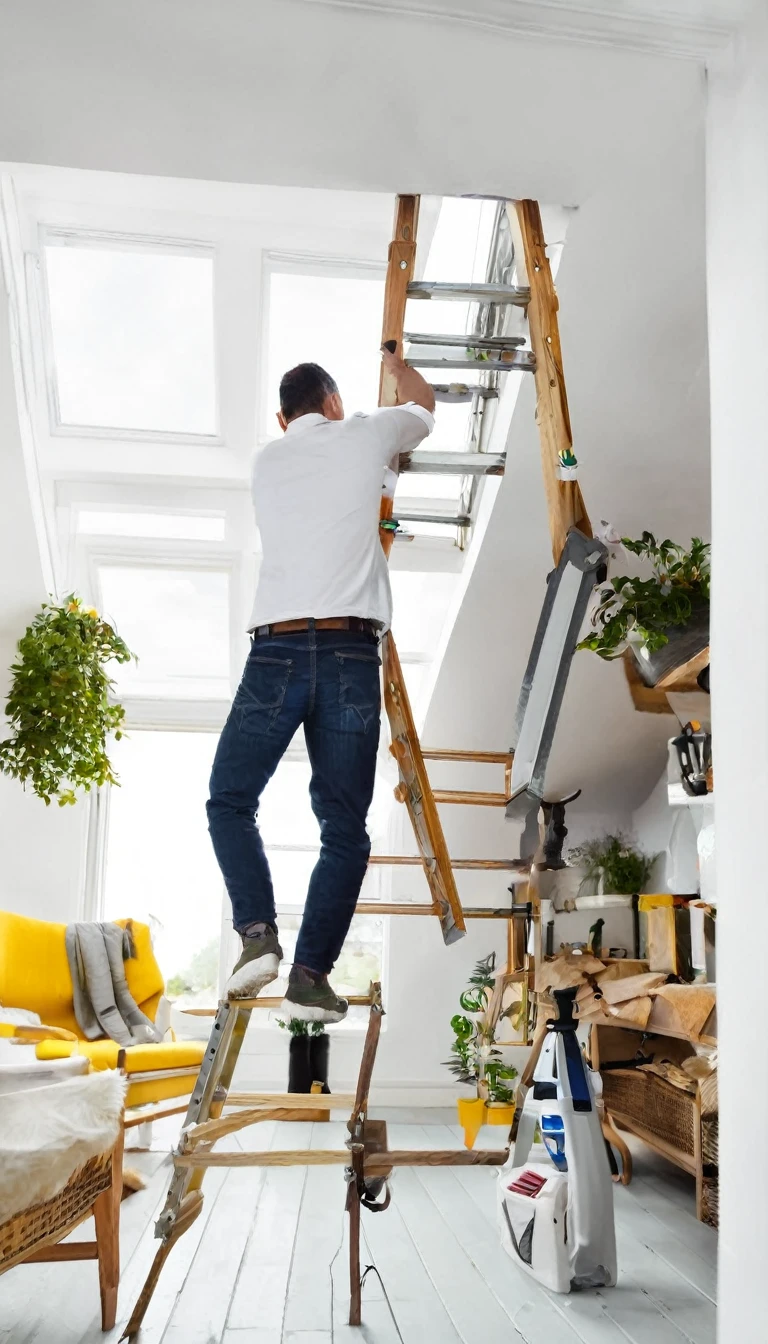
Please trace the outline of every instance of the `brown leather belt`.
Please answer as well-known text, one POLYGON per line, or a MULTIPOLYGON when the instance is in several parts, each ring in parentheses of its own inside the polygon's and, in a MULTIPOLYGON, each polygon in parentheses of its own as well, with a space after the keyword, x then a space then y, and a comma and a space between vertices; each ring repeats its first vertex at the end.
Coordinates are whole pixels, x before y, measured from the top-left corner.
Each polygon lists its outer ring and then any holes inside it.
POLYGON ((277 622, 255 628, 253 632, 254 636, 268 636, 285 633, 306 632, 310 630, 310 624, 317 630, 346 630, 366 633, 376 636, 380 628, 379 623, 369 619, 350 616, 332 618, 306 619, 297 619, 277 622))

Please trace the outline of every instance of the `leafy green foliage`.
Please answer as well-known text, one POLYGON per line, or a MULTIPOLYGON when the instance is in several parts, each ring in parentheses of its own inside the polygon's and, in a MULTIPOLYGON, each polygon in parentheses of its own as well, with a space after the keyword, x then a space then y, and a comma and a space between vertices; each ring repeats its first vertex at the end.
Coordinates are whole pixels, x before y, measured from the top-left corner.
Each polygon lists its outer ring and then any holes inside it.
POLYGON ((325 1033, 324 1023, 318 1021, 308 1022, 302 1019, 292 1018, 287 1021, 281 1019, 277 1019, 277 1023, 280 1028, 287 1030, 292 1037, 305 1037, 309 1035, 318 1036, 325 1033))
MULTIPOLYGON (((486 1016, 491 992, 494 986, 496 959, 495 952, 477 963, 469 980, 469 988, 461 993, 459 999, 463 1012, 452 1017, 450 1025, 454 1036, 450 1058, 443 1063, 460 1083, 484 1089, 490 1101, 513 1101, 513 1095, 505 1083, 517 1077, 517 1070, 503 1063, 501 1050, 494 1048, 495 1026, 489 1023, 486 1016), (466 1016, 467 1012, 477 1016, 475 1022, 466 1016)), ((507 1017, 511 1018, 519 1011, 517 1005, 513 1005, 500 1015, 498 1022, 507 1017)))
POLYGON ((488 991, 494 987, 495 952, 484 959, 478 962, 468 982, 471 988, 463 992, 459 998, 460 1006, 467 1012, 483 1013, 486 1009, 488 1004, 488 991))
POLYGON ((604 893, 633 895, 642 891, 649 879, 655 856, 650 856, 635 848, 627 837, 619 832, 589 841, 569 851, 569 862, 585 867, 586 872, 579 890, 589 886, 595 890, 602 877, 604 893))
POLYGON ((650 653, 655 653, 669 642, 668 629, 688 624, 694 611, 710 603, 710 546, 699 538, 693 538, 689 550, 669 540, 658 542, 647 530, 638 541, 622 537, 623 548, 651 564, 652 577, 647 579, 618 576, 600 592, 600 603, 591 617, 595 632, 582 640, 577 647, 595 652, 602 658, 610 660, 620 655, 629 642, 643 644, 650 653))
POLYGON ((105 748, 109 732, 119 741, 125 713, 121 705, 109 702, 113 684, 103 668, 111 659, 124 664, 134 656, 116 632, 93 608, 85 608, 74 594, 59 605, 46 602, 18 644, 19 659, 12 665, 13 682, 5 710, 13 735, 0 744, 0 770, 28 784, 48 806, 55 795, 60 806, 76 803, 76 790, 117 783, 105 748))
POLYGON ((506 1081, 513 1081, 517 1076, 517 1070, 512 1066, 504 1064, 499 1057, 500 1052, 494 1052, 494 1056, 486 1061, 485 1068, 485 1079, 488 1089, 488 1097, 489 1101, 508 1104, 513 1102, 515 1098, 513 1090, 506 1086, 506 1081))

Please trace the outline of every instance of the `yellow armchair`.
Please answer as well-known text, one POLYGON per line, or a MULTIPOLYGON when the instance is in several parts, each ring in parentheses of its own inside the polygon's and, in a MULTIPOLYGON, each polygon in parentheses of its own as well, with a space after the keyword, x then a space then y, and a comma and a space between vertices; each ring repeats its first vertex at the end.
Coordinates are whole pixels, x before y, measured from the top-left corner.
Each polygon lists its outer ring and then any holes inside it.
MULTIPOLYGON (((123 1048, 111 1040, 85 1041, 74 1015, 72 985, 65 945, 65 925, 0 911, 0 1005, 36 1012, 44 1024, 70 1033, 74 1039, 48 1039, 39 1041, 35 1051, 40 1059, 60 1058, 76 1053, 85 1055, 94 1069, 122 1067, 129 1077, 126 1107, 144 1106, 191 1094, 206 1047, 206 1042, 172 1041, 123 1048)), ((164 997, 164 982, 152 948, 149 926, 133 921, 132 930, 136 955, 125 963, 126 978, 130 992, 143 1012, 154 1022, 164 997)), ((185 1109, 180 1105, 162 1113, 166 1114, 185 1109)), ((129 921, 117 920, 123 927, 129 921)), ((0 1006, 0 1027, 3 1020, 0 1006)))

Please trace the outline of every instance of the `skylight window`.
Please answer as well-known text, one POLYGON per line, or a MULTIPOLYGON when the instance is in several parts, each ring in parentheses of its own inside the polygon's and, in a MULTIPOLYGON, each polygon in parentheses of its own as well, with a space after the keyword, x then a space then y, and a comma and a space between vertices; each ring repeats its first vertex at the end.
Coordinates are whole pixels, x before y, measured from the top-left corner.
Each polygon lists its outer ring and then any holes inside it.
POLYGON ((390 574, 393 597, 393 634, 400 652, 405 658, 410 654, 432 655, 437 647, 459 576, 451 572, 418 572, 394 569, 390 574))
POLYGON ((102 612, 114 625, 138 658, 138 662, 115 666, 111 671, 119 695, 149 696, 176 699, 230 699, 229 575, 224 571, 100 564, 98 571, 102 612))
POLYGON ((53 361, 55 417, 58 426, 108 431, 214 436, 217 432, 213 291, 213 256, 202 252, 184 253, 161 247, 111 245, 106 241, 50 237, 44 246, 53 361))
POLYGON ((148 539, 164 539, 190 541, 223 541, 225 537, 225 518, 221 516, 177 514, 164 514, 152 512, 130 512, 81 509, 77 517, 77 532, 85 535, 107 537, 130 537, 148 539))
POLYGON ((311 362, 320 364, 337 382, 347 415, 360 411, 372 412, 378 403, 381 334, 385 280, 333 275, 301 274, 274 270, 269 277, 268 381, 263 429, 268 434, 278 433, 275 416, 279 408, 279 385, 282 375, 298 363, 311 362))

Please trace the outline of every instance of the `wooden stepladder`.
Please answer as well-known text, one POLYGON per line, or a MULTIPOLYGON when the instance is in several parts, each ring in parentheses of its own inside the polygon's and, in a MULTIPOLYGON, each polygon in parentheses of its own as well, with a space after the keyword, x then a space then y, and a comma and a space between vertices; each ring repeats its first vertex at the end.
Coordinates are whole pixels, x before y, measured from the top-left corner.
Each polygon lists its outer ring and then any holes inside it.
POLYGON ((368 1118, 369 1095, 384 1012, 379 984, 371 984, 369 995, 349 1000, 353 1004, 368 1004, 370 1014, 355 1094, 324 1094, 323 1107, 350 1110, 347 1146, 339 1149, 216 1151, 216 1142, 226 1136, 266 1120, 292 1120, 318 1104, 314 1094, 234 1093, 230 1087, 252 1011, 265 1006, 265 999, 220 1001, 206 1052, 173 1158, 174 1171, 164 1208, 154 1229, 160 1243, 151 1268, 121 1339, 133 1339, 139 1332, 166 1261, 174 1245, 196 1220, 203 1207, 202 1183, 206 1169, 213 1167, 342 1165, 347 1186, 345 1207, 349 1217, 350 1325, 361 1324, 360 1226, 362 1208, 383 1212, 390 1204, 388 1180, 397 1166, 470 1165, 503 1165, 509 1150, 388 1150, 386 1123, 368 1118))

